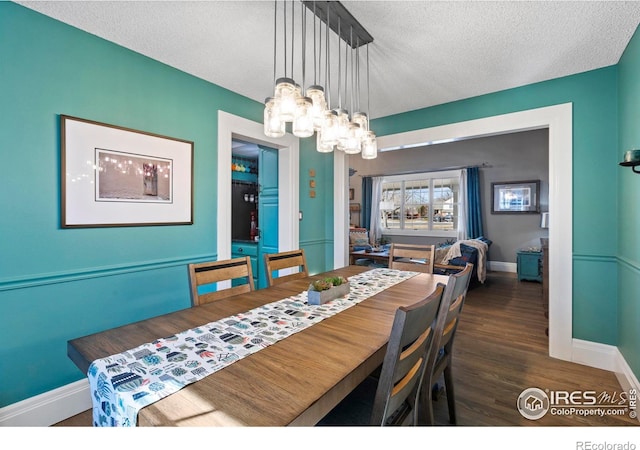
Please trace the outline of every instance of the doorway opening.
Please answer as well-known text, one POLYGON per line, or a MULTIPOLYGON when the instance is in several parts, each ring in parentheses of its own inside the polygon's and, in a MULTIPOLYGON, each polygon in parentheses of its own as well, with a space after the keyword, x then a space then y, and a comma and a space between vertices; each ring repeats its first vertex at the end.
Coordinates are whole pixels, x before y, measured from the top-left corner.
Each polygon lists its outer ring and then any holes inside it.
POLYGON ((268 285, 264 264, 264 255, 278 252, 278 199, 279 195, 278 176, 278 150, 238 139, 232 139, 232 202, 231 206, 232 228, 232 258, 250 256, 255 287, 261 289, 268 285))
MULTIPOLYGON (((478 119, 379 137, 378 142, 379 148, 400 148, 451 139, 464 139, 544 128, 549 130, 549 254, 549 356, 569 361, 573 361, 572 314, 572 209, 572 142, 573 127, 571 103, 557 105, 478 119)), ((348 218, 348 207, 346 195, 335 202, 334 217, 336 222, 346 222, 348 218)), ((343 168, 344 177, 335 177, 336 190, 345 191, 347 182, 346 168, 343 168)), ((343 247, 335 247, 345 241, 334 237, 334 255, 346 253, 343 247)), ((346 235, 347 231, 346 226, 341 232, 346 235)), ((348 264, 345 256, 343 265, 348 264)))
MULTIPOLYGON (((222 111, 218 112, 218 129, 217 212, 217 259, 228 259, 232 257, 232 185, 232 164, 233 140, 241 141, 267 147, 277 151, 277 178, 280 186, 293 187, 299 186, 299 140, 290 133, 279 139, 265 137, 262 124, 222 111)), ((299 189, 295 188, 279 189, 277 201, 277 251, 293 250, 299 248, 299 223, 298 219, 299 203, 299 189)))

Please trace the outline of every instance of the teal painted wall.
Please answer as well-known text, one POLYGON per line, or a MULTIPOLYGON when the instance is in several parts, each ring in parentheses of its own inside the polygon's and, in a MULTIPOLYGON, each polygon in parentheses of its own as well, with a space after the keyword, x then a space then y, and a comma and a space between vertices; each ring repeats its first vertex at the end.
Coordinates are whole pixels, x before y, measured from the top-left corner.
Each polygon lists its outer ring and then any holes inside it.
POLYGON ((385 135, 570 102, 573 102, 573 232, 574 286, 573 307, 574 314, 573 333, 575 338, 615 345, 618 339, 617 280, 617 227, 614 222, 617 212, 617 181, 618 167, 612 149, 617 148, 618 138, 617 66, 610 67, 544 82, 374 120, 372 126, 378 135, 385 135), (585 288, 598 279, 598 289, 585 288), (597 212, 605 209, 607 218, 597 212), (606 183, 594 183, 594 180, 606 180, 606 183))
MULTIPOLYGON (((619 238, 618 243, 619 275, 619 293, 618 304, 619 314, 618 337, 618 347, 637 377, 640 378, 640 234, 640 175, 634 173, 628 168, 618 167, 619 188, 618 193, 619 212, 618 217, 619 238)), ((613 156, 617 162, 621 161, 624 151, 640 147, 640 64, 640 31, 636 30, 619 63, 619 124, 619 146, 612 150, 613 156)))
MULTIPOLYGON (((12 3, 0 2, 0 149, 5 167, 0 182, 0 237, 0 362, 0 408, 24 399, 84 378, 66 356, 66 340, 189 306, 187 262, 216 257, 217 113, 219 109, 261 122, 263 105, 12 3), (60 229, 60 180, 59 113, 194 141, 194 226, 75 229, 60 229)), ((612 198, 631 199, 637 208, 639 177, 623 170, 621 184, 633 188, 632 194, 617 190, 616 183, 599 184, 592 181, 618 179, 618 67, 608 68, 377 120, 371 126, 382 135, 573 101, 574 107, 574 223, 590 223, 590 227, 574 227, 574 267, 579 275, 573 285, 598 277, 602 290, 574 295, 574 308, 591 311, 574 322, 574 337, 619 345, 637 375, 640 371, 638 359, 638 302, 630 301, 638 291, 639 280, 637 231, 640 220, 638 212, 618 211, 612 198), (593 204, 612 206, 622 225, 614 227, 606 220, 594 221, 593 204), (599 292, 608 292, 613 299, 620 288, 620 323, 616 306, 603 302, 599 292)), ((300 243, 308 255, 312 274, 326 270, 333 266, 333 155, 318 154, 311 139, 300 141, 300 208, 305 216, 300 224, 300 243), (316 171, 316 198, 309 197, 309 168, 316 171)), ((631 74, 638 69, 637 49, 620 68, 621 92, 638 99, 640 92, 631 74)), ((621 122, 637 120, 638 108, 620 101, 621 122)), ((621 124, 621 144, 637 138, 636 132, 621 124)))
POLYGON ((316 151, 315 138, 300 139, 300 174, 299 187, 300 203, 303 214, 303 219, 300 223, 300 246, 304 249, 311 274, 319 273, 333 268, 333 227, 333 154, 320 153, 316 151), (310 187, 310 181, 315 181, 315 188, 310 187), (315 176, 310 176, 310 170, 314 170, 315 176), (315 192, 315 197, 311 197, 310 191, 315 192), (328 224, 332 225, 330 230, 328 224))
MULTIPOLYGON (((4 169, 0 181, 0 342, 0 408, 83 378, 66 354, 66 340, 190 306, 186 264, 193 261, 216 258, 217 114, 220 109, 261 123, 263 105, 13 3, 0 1, 0 147, 4 169), (194 225, 188 226, 64 229, 60 228, 60 114, 64 114, 193 141, 194 145, 194 225)), ((326 190, 313 201, 301 195, 300 206, 308 215, 301 226, 301 237, 319 245, 313 267, 317 272, 325 269, 327 243, 324 226, 327 199, 332 199, 326 190)), ((301 159, 302 170, 313 166, 325 189, 332 179, 322 172, 328 164, 314 153, 301 159)))

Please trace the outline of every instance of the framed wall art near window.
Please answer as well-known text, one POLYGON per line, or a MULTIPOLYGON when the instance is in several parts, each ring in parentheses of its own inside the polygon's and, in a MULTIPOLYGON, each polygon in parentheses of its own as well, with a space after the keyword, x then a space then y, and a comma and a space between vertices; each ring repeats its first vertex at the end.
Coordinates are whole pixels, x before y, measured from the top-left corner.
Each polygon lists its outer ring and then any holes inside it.
POLYGON ((61 222, 62 228, 136 226, 193 224, 193 142, 78 118, 61 115, 61 222))
POLYGON ((492 208, 492 214, 506 213, 510 214, 519 213, 540 213, 540 207, 539 202, 540 184, 540 180, 532 180, 528 181, 498 182, 492 183, 492 193, 493 197, 492 208))

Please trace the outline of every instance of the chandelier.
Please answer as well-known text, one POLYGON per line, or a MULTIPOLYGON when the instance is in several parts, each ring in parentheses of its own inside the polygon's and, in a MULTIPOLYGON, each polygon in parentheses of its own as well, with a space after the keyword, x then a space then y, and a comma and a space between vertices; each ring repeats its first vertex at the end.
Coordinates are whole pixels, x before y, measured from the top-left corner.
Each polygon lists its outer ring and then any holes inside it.
POLYGON ((290 0, 290 8, 287 7, 288 0, 281 1, 275 0, 274 17, 274 95, 265 99, 264 120, 264 132, 266 136, 277 138, 285 135, 287 124, 291 124, 291 131, 295 137, 306 138, 316 135, 316 147, 318 152, 327 153, 338 150, 348 154, 360 154, 364 160, 377 158, 377 146, 376 135, 369 127, 369 68, 368 45, 374 40, 339 1, 302 1, 290 0), (367 112, 363 111, 360 104, 362 87, 360 82, 361 66, 360 49, 363 45, 366 50, 366 70, 367 112), (278 70, 278 4, 282 11, 282 51, 280 56, 283 72, 280 77, 276 77, 278 70), (313 49, 307 49, 307 10, 313 11, 313 49), (294 64, 296 53, 295 31, 299 32, 299 44, 300 64, 296 74, 301 76, 301 85, 294 81, 294 64), (307 52, 313 56, 313 80, 307 80, 307 52), (332 78, 337 76, 337 83, 332 102, 332 78), (331 44, 330 30, 337 36, 337 44, 331 44), (299 13, 300 22, 296 30, 296 17, 299 13), (338 52, 332 61, 331 51, 338 52), (296 2, 301 10, 296 12, 296 2))

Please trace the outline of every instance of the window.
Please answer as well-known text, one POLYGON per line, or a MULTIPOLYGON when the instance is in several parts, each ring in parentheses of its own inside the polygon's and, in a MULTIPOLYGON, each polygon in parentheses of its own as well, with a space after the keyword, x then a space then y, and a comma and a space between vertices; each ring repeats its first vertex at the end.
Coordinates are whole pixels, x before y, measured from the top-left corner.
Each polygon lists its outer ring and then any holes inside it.
POLYGON ((382 187, 380 208, 381 216, 381 227, 386 234, 398 234, 442 236, 456 236, 462 203, 462 197, 460 191, 460 179, 461 171, 446 171, 441 172, 431 172, 407 175, 385 177, 382 181, 382 187))

